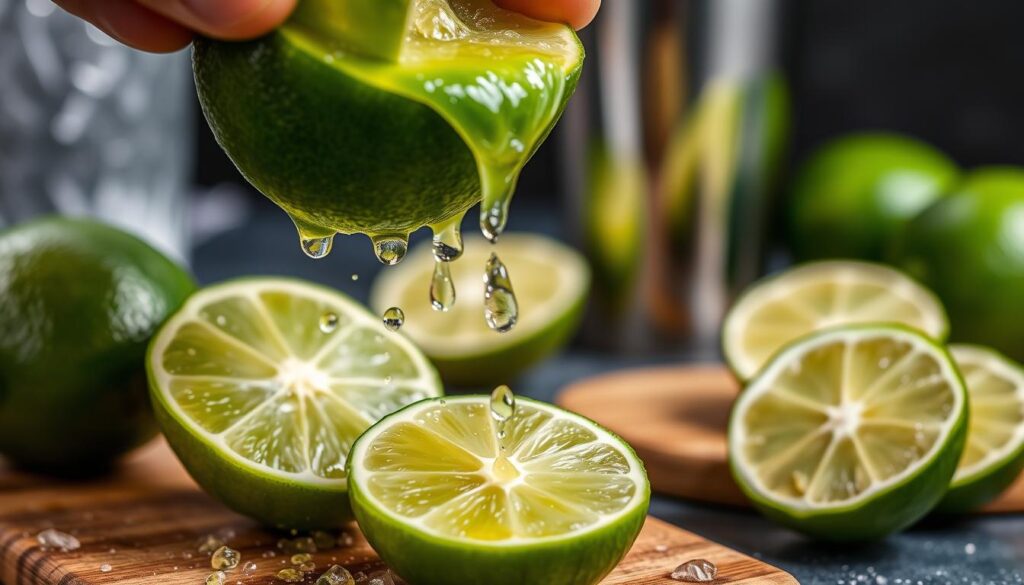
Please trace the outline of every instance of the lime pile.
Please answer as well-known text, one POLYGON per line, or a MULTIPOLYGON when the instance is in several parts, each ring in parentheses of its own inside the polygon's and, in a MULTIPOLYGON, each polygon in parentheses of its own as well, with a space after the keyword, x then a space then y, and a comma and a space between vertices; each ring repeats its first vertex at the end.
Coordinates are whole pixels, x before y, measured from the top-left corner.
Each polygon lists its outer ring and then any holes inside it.
POLYGON ((438 368, 445 382, 453 385, 483 387, 511 381, 528 367, 561 348, 578 328, 589 287, 590 273, 584 257, 568 247, 544 236, 510 233, 504 235, 496 246, 481 238, 467 239, 464 253, 459 261, 451 264, 451 281, 458 295, 443 312, 433 305, 425 283, 430 282, 436 263, 429 244, 414 250, 402 265, 383 272, 374 283, 370 303, 378 313, 393 305, 403 307, 408 320, 403 330, 427 355, 438 368), (514 330, 496 336, 485 322, 483 309, 485 289, 478 270, 494 252, 500 255, 514 281, 520 319, 514 330))
POLYGON ((148 341, 167 316, 175 311, 195 287, 189 273, 141 240, 114 228, 88 220, 45 218, 0 232, 0 370, 0 452, 24 467, 55 474, 93 474, 107 469, 117 457, 152 437, 156 432, 146 393, 144 358, 148 341))
POLYGON ((824 540, 865 540, 878 538, 911 525, 931 511, 965 512, 987 503, 1009 485, 1024 466, 1024 380, 1020 367, 989 349, 961 346, 944 347, 946 321, 943 307, 928 290, 895 270, 869 263, 836 261, 799 266, 755 285, 734 307, 724 323, 723 352, 745 387, 731 414, 728 444, 734 478, 753 503, 768 516, 805 533, 824 540))

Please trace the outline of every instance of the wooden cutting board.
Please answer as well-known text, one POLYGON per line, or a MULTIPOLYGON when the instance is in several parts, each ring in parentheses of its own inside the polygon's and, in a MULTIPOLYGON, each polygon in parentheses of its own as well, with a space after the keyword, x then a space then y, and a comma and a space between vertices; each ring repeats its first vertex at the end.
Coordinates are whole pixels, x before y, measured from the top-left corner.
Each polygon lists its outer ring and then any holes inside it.
MULTIPOLYGON (((197 540, 208 534, 226 535, 228 544, 242 553, 242 563, 253 561, 258 565, 253 575, 243 575, 237 570, 229 574, 227 585, 283 584, 272 576, 289 564, 287 556, 276 551, 277 540, 287 535, 270 532, 228 510, 198 490, 163 441, 158 441, 132 456, 116 476, 86 483, 59 483, 0 467, 0 582, 10 585, 87 585, 117 583, 152 585, 201 585, 211 572, 208 555, 197 553, 197 540), (82 548, 68 553, 41 549, 35 535, 49 527, 76 535, 82 548), (109 563, 107 573, 100 568, 109 563)), ((625 560, 603 583, 607 585, 679 583, 666 577, 677 564, 696 558, 708 559, 719 567, 719 583, 756 584, 797 584, 790 575, 762 562, 649 517, 640 537, 625 560)), ((335 563, 369 574, 385 567, 353 525, 348 530, 352 544, 313 554, 317 569, 306 583, 335 563)))
MULTIPOLYGON (((745 506, 750 505, 732 479, 727 462, 726 431, 730 409, 740 389, 736 379, 723 367, 716 365, 635 369, 608 374, 577 382, 562 392, 557 400, 561 405, 593 420, 618 434, 631 444, 644 461, 654 489, 659 492, 705 502, 745 506)), ((1000 497, 982 509, 983 513, 1024 513, 1024 475, 1000 497)))

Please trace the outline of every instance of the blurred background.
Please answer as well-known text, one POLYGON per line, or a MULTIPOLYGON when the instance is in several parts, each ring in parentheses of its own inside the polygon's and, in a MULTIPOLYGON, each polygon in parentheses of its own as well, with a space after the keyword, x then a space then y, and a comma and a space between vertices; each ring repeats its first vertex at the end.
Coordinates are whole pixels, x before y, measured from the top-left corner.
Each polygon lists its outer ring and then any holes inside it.
MULTIPOLYGON (((1018 31, 1024 5, 997 0, 963 2, 924 0, 849 2, 838 0, 607 0, 598 21, 582 33, 589 52, 584 77, 564 119, 525 170, 512 208, 511 229, 548 233, 584 251, 594 272, 589 313, 575 346, 607 351, 714 357, 720 316, 740 288, 793 258, 789 234, 793 181, 798 165, 829 140, 857 131, 884 130, 907 134, 939 148, 963 167, 1024 162, 1024 143, 1017 137, 1024 124, 1024 82, 1016 73, 1024 63, 1024 41, 1018 31)), ((365 237, 339 237, 331 257, 317 262, 303 257, 288 218, 247 184, 213 140, 196 103, 187 54, 145 55, 120 47, 90 27, 61 13, 47 0, 0 0, 0 223, 9 224, 47 212, 96 215, 137 232, 190 266, 203 283, 245 274, 288 273, 331 284, 365 301, 377 266, 365 237)))

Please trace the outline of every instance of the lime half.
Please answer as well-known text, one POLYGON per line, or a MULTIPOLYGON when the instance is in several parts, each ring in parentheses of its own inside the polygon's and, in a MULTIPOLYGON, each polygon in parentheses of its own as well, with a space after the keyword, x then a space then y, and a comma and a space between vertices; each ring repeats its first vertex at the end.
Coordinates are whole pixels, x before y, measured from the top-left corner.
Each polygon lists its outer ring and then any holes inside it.
POLYGON ((932 340, 912 330, 891 326, 854 326, 830 330, 799 340, 777 355, 739 397, 731 416, 728 444, 733 475, 744 492, 764 514, 803 532, 827 540, 861 540, 877 538, 908 526, 929 512, 944 495, 962 452, 967 430, 967 395, 958 370, 946 350, 932 340))
POLYGON ((351 502, 365 536, 389 566, 410 583, 441 585, 484 583, 491 585, 593 585, 610 572, 630 548, 644 521, 649 502, 649 484, 641 463, 627 443, 587 419, 539 402, 520 398, 514 415, 507 423, 503 451, 498 447, 497 430, 486 395, 423 401, 383 419, 355 442, 349 464, 351 502))
POLYGON ((898 323, 917 329, 940 341, 945 339, 948 331, 948 322, 942 305, 932 293, 902 273, 881 265, 852 261, 828 261, 802 265, 765 280, 751 288, 735 305, 726 317, 723 332, 723 349, 726 360, 738 377, 744 380, 750 379, 777 350, 800 337, 821 329, 840 325, 878 323, 898 323))
POLYGON ((154 407, 165 436, 199 485, 234 509, 270 525, 295 528, 336 526, 351 518, 344 467, 351 444, 367 428, 383 416, 407 404, 442 393, 438 376, 423 355, 403 336, 386 331, 380 319, 338 292, 296 280, 262 278, 240 280, 204 289, 196 294, 169 320, 151 344, 147 364, 154 407))
POLYGON ((943 512, 956 513, 965 512, 984 504, 996 497, 1014 481, 1024 467, 1024 369, 995 351, 976 346, 953 345, 950 350, 964 378, 970 399, 969 431, 966 446, 948 493, 938 508, 943 512))
POLYGON ((435 265, 429 244, 418 248, 399 266, 384 272, 374 284, 371 305, 381 311, 394 305, 405 309, 407 321, 403 331, 430 357, 448 384, 481 386, 509 382, 526 368, 561 348, 578 328, 590 283, 590 272, 582 256, 570 248, 543 236, 510 233, 503 235, 496 246, 479 237, 466 239, 464 255, 449 265, 457 300, 448 312, 435 311, 431 305, 428 287, 435 265), (484 317, 484 287, 481 272, 491 253, 498 253, 512 277, 519 308, 519 322, 511 331, 497 335, 486 323, 484 317))

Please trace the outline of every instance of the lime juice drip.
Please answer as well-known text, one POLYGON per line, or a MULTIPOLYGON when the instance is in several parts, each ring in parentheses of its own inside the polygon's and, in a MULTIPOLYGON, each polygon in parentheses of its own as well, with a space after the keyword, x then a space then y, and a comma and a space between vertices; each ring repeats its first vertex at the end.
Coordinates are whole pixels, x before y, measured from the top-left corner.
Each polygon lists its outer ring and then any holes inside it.
POLYGON ((504 333, 512 330, 518 321, 518 304, 507 269, 496 254, 492 253, 485 267, 484 278, 484 316, 487 323, 490 328, 500 333, 504 333))
POLYGON ((442 262, 451 262, 461 257, 464 248, 461 233, 461 222, 464 217, 460 214, 447 222, 436 227, 432 227, 433 231, 432 250, 436 260, 442 262))
POLYGON ((500 456, 504 456, 504 441, 507 435, 506 430, 506 425, 515 416, 516 404, 515 395, 507 385, 499 385, 491 394, 489 404, 491 417, 495 422, 496 438, 501 452, 500 456))
POLYGON ((430 287, 430 300, 432 308, 437 311, 444 312, 451 310, 455 303, 456 299, 456 292, 451 272, 450 263, 439 260, 435 260, 435 266, 430 287))
POLYGON ((378 260, 382 263, 389 266, 394 266, 401 262, 404 258, 408 250, 408 234, 396 234, 390 235, 371 236, 374 252, 378 260))
POLYGON ((382 322, 387 329, 391 331, 397 331, 404 325, 405 319, 405 315, 401 308, 397 307, 392 307, 386 310, 382 318, 382 322))

